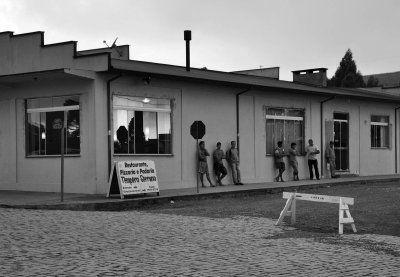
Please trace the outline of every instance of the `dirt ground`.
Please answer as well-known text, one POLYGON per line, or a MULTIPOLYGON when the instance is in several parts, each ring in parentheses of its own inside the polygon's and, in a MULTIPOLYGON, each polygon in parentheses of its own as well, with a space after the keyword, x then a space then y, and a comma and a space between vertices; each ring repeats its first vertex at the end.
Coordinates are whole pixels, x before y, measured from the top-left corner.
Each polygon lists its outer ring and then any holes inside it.
MULTIPOLYGON (((355 205, 350 207, 351 214, 355 221, 356 227, 359 234, 375 234, 400 236, 400 183, 383 183, 363 185, 344 185, 313 189, 304 189, 297 192, 305 193, 349 197, 355 198, 355 205)), ((142 210, 148 212, 219 218, 231 217, 240 215, 244 216, 263 217, 277 219, 286 202, 281 193, 252 196, 243 196, 234 198, 226 197, 201 200, 193 200, 177 201, 168 204, 153 206, 142 210)), ((297 223, 293 225, 296 229, 291 232, 289 236, 329 236, 336 235, 338 231, 338 205, 334 204, 304 201, 297 201, 297 223)), ((345 233, 352 233, 350 226, 345 225, 345 233)))

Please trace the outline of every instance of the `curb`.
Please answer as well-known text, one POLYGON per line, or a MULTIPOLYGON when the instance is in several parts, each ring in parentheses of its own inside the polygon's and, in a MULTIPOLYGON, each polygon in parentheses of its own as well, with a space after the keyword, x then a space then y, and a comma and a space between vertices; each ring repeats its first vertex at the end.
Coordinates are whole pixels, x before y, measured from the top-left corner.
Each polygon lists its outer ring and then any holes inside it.
POLYGON ((69 203, 47 204, 34 204, 12 205, 0 204, 0 208, 28 209, 47 210, 60 210, 83 211, 115 211, 132 210, 146 208, 156 205, 164 204, 173 201, 201 200, 205 199, 237 197, 282 193, 284 191, 306 190, 311 189, 335 186, 352 185, 359 185, 374 184, 382 182, 388 183, 400 181, 400 177, 394 177, 394 178, 363 180, 346 181, 330 183, 317 183, 302 185, 296 185, 285 187, 259 188, 235 191, 214 192, 210 192, 198 194, 193 194, 170 196, 158 196, 130 199, 119 199, 115 201, 109 201, 89 202, 69 203))

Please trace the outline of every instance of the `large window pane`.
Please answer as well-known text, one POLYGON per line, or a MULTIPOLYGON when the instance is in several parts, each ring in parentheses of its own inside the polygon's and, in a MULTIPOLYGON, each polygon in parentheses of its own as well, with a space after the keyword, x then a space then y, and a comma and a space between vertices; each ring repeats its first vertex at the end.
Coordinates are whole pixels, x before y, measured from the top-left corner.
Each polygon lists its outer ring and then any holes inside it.
POLYGON ((127 111, 128 132, 128 153, 130 153, 134 154, 135 152, 135 115, 134 117, 135 112, 133 111, 127 111))
POLYGON ((157 124, 157 112, 149 112, 135 111, 135 128, 136 150, 136 154, 158 154, 157 124))
POLYGON ((61 129, 58 128, 58 124, 62 124, 64 117, 64 111, 59 111, 55 112, 47 112, 46 115, 46 155, 60 155, 61 153, 61 129))
POLYGON ((389 139, 390 141, 389 132, 389 117, 387 116, 380 116, 372 115, 371 118, 371 147, 376 148, 388 148, 389 146, 389 139))
POLYGON ((266 126, 266 148, 267 154, 270 154, 274 152, 275 132, 275 127, 274 120, 272 119, 267 119, 266 126))
POLYGON ((122 153, 127 154, 128 152, 128 132, 127 111, 123 110, 114 110, 114 152, 117 153, 122 153))
POLYGON ((80 124, 79 101, 79 96, 75 95, 71 96, 51 97, 44 98, 30 99, 26 99, 27 107, 27 156, 48 155, 61 155, 61 129, 64 121, 68 121, 64 139, 65 139, 64 154, 80 154, 80 124), (66 106, 77 106, 67 108, 66 106))
POLYGON ((68 154, 79 154, 80 152, 80 119, 79 110, 70 110, 72 111, 68 111, 67 116, 68 115, 66 135, 66 143, 65 147, 66 147, 65 153, 68 154))
POLYGON ((293 142, 295 142, 297 145, 297 150, 298 148, 300 152, 302 151, 304 144, 303 126, 303 121, 295 121, 294 127, 295 131, 295 138, 293 142))
POLYGON ((114 96, 113 99, 114 112, 113 110, 114 144, 114 154, 171 154, 171 101, 168 99, 159 99, 142 97, 114 96))
POLYGON ((33 114, 28 114, 28 119, 27 117, 28 123, 28 155, 39 155, 40 153, 40 140, 41 136, 40 127, 40 113, 37 113, 33 114))
POLYGON ((159 147, 159 153, 162 154, 168 154, 172 152, 171 149, 171 131, 170 114, 161 112, 159 113, 158 114, 158 127, 159 147))
POLYGON ((47 113, 44 112, 40 113, 40 155, 46 155, 46 114, 47 113))
POLYGON ((283 141, 283 146, 286 150, 290 148, 291 143, 295 142, 297 144, 299 152, 303 152, 304 144, 303 127, 304 110, 294 109, 272 108, 266 108, 266 154, 272 154, 276 146, 278 141, 283 141))

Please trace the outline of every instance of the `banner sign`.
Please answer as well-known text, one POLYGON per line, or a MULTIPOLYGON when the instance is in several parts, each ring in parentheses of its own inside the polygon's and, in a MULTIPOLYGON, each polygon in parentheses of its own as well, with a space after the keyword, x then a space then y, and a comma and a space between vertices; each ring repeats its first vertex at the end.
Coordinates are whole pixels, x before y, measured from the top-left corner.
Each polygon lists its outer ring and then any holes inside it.
POLYGON ((157 193, 159 196, 159 192, 158 181, 154 161, 122 161, 118 162, 115 162, 111 173, 109 182, 110 188, 107 197, 111 194, 120 194, 122 199, 125 195, 130 195, 148 193, 157 193))

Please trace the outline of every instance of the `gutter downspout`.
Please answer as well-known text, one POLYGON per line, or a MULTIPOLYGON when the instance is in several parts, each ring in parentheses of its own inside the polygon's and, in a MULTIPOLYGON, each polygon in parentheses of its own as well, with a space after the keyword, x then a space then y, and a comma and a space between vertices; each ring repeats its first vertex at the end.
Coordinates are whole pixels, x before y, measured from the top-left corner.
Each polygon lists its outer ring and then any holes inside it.
POLYGON ((320 138, 320 142, 321 152, 320 150, 321 156, 320 155, 321 165, 321 172, 320 176, 322 177, 324 173, 324 163, 323 165, 324 156, 323 137, 323 105, 324 103, 334 99, 337 96, 332 96, 320 102, 320 138))
POLYGON ((398 108, 395 108, 395 173, 398 174, 398 148, 397 143, 398 145, 397 138, 397 133, 398 129, 397 124, 397 110, 400 109, 400 107, 396 107, 398 108))
POLYGON ((107 80, 107 120, 108 140, 108 175, 112 174, 111 173, 112 167, 112 151, 111 144, 112 146, 111 126, 112 125, 111 118, 111 113, 112 109, 111 104, 111 89, 110 91, 111 86, 111 82, 121 77, 122 75, 120 72, 119 74, 107 80))
POLYGON ((237 140, 236 138, 237 144, 237 148, 239 154, 240 150, 239 152, 240 147, 240 136, 239 129, 240 131, 239 116, 239 96, 251 90, 251 87, 248 87, 247 89, 238 93, 236 93, 236 128, 237 140))

